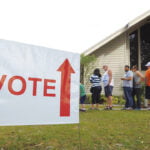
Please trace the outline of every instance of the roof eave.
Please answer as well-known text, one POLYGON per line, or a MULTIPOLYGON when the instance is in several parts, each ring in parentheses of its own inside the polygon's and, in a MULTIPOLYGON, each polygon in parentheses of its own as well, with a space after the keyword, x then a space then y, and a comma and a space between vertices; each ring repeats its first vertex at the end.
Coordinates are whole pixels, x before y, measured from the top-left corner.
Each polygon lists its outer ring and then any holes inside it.
POLYGON ((127 25, 116 32, 112 34, 103 40, 93 46, 82 53, 83 54, 86 56, 87 55, 89 55, 95 51, 99 48, 103 46, 107 43, 114 39, 125 32, 132 27, 141 21, 149 17, 150 15, 150 10, 148 10, 148 11, 141 15, 136 18, 128 23, 127 25))

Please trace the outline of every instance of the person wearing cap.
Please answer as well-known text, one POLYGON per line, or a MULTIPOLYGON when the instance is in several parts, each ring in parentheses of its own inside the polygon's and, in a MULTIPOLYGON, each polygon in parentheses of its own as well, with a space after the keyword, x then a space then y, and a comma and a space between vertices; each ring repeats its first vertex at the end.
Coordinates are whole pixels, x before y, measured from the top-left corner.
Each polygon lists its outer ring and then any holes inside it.
POLYGON ((145 65, 147 68, 147 69, 145 73, 145 85, 146 83, 145 91, 145 95, 146 101, 149 101, 149 105, 147 106, 149 106, 148 110, 150 110, 150 62, 149 62, 145 65))
POLYGON ((133 73, 134 72, 130 71, 130 68, 127 64, 124 68, 125 72, 124 77, 120 79, 123 80, 123 87, 125 99, 126 100, 125 107, 122 109, 128 110, 132 110, 133 108, 133 99, 132 95, 133 87, 133 73))

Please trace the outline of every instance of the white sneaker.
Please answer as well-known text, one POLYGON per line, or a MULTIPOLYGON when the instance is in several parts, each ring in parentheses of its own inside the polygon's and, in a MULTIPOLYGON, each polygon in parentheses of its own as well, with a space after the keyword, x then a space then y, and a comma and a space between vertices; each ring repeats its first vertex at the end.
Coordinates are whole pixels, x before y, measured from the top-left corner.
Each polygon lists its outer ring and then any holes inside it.
POLYGON ((84 108, 80 109, 80 111, 85 112, 86 110, 87 109, 84 108))

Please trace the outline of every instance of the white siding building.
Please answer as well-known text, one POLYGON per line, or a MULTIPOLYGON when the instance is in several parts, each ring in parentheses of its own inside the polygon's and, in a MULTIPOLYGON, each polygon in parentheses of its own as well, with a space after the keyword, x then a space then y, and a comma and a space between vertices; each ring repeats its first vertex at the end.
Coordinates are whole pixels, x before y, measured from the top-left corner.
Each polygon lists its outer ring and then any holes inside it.
POLYGON ((100 69, 103 74, 102 66, 106 64, 107 65, 111 68, 113 72, 113 76, 115 83, 114 91, 114 95, 122 95, 122 81, 119 79, 123 76, 124 72, 124 65, 128 65, 132 66, 133 65, 137 65, 139 69, 139 70, 143 71, 145 70, 144 66, 149 60, 150 62, 150 11, 149 11, 144 14, 138 17, 134 20, 130 22, 124 27, 113 34, 102 41, 93 46, 83 53, 85 56, 88 55, 93 55, 93 53, 96 57, 96 62, 93 64, 89 64, 90 66, 90 70, 85 76, 85 84, 87 92, 88 94, 89 92, 90 85, 89 80, 89 75, 92 74, 93 70, 96 68, 100 68, 100 69))

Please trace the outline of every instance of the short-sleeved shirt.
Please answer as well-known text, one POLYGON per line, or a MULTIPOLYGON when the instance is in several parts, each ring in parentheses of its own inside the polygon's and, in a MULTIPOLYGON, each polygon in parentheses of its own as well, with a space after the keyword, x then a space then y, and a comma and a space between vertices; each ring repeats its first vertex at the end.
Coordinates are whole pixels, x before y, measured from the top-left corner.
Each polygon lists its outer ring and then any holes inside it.
POLYGON ((92 87, 96 87, 101 86, 101 77, 98 76, 93 74, 90 78, 90 82, 92 83, 92 87))
MULTIPOLYGON (((128 87, 132 88, 133 86, 133 80, 123 80, 123 87, 128 87)), ((132 77, 133 79, 133 72, 132 71, 129 71, 125 72, 124 78, 127 78, 132 77)))
POLYGON ((150 69, 148 69, 145 73, 146 81, 146 85, 149 86, 150 86, 150 69))
POLYGON ((80 84, 80 95, 81 97, 86 95, 85 88, 83 84, 80 84))

